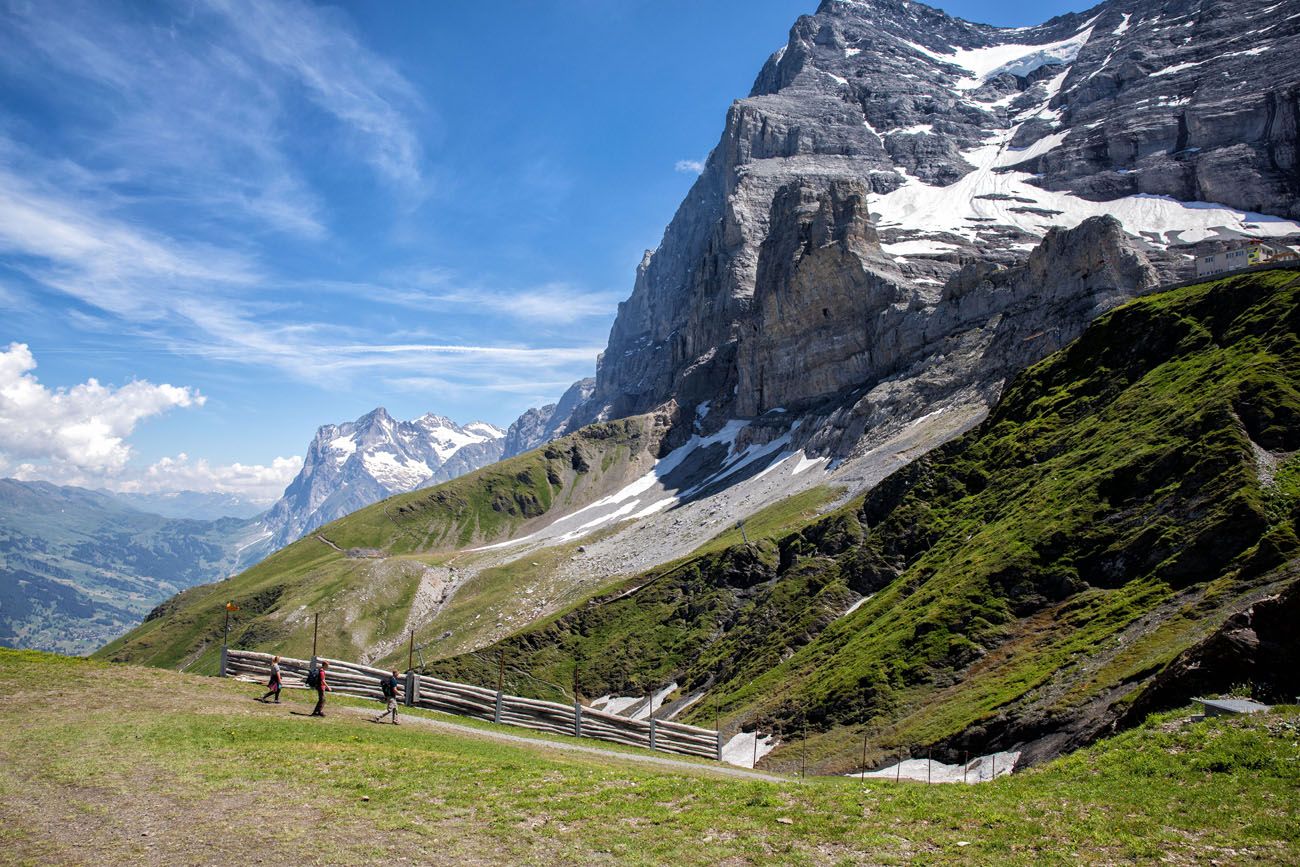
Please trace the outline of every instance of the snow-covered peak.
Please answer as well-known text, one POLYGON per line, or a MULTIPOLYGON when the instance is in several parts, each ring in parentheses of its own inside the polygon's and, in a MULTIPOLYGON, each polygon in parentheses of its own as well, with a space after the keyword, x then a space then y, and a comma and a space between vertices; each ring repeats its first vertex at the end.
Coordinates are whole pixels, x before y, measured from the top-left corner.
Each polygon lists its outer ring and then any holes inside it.
POLYGON ((381 406, 352 421, 320 427, 300 473, 268 515, 268 527, 276 536, 276 544, 286 544, 318 526, 385 497, 445 481, 498 460, 502 456, 504 432, 481 420, 463 426, 444 416, 429 412, 411 421, 397 421, 381 406))
POLYGON ((465 426, 465 430, 477 433, 491 439, 497 439, 504 438, 506 432, 489 423, 481 421, 474 421, 465 426))

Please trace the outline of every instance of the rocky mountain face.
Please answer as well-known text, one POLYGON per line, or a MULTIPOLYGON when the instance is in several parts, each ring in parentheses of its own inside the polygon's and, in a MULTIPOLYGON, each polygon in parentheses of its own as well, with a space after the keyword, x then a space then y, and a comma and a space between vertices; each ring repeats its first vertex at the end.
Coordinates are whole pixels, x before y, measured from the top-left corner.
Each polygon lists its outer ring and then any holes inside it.
POLYGON ((301 471, 262 520, 275 548, 282 547, 317 527, 390 496, 443 482, 501 459, 506 433, 486 422, 475 422, 462 426, 442 416, 427 414, 411 421, 396 421, 381 407, 351 422, 321 426, 310 446, 301 471))
POLYGON ((542 445, 576 429, 570 426, 576 408, 590 398, 595 386, 595 378, 585 378, 575 383, 564 393, 559 402, 528 410, 510 425, 503 442, 503 457, 512 457, 542 445))
POLYGON ((1008 29, 972 24, 908 0, 825 0, 816 14, 798 19, 785 46, 761 69, 751 95, 731 106, 720 142, 654 251, 646 254, 600 361, 593 394, 572 416, 574 423, 643 412, 675 402, 684 431, 777 410, 807 417, 798 446, 837 457, 872 447, 869 433, 884 419, 899 424, 950 402, 992 404, 1010 375, 1074 339, 1094 316, 1190 269, 1190 253, 1230 238, 1295 236, 1300 198, 1296 146, 1300 68, 1287 60, 1300 45, 1300 20, 1289 3, 1117 0, 1031 28, 1008 29))

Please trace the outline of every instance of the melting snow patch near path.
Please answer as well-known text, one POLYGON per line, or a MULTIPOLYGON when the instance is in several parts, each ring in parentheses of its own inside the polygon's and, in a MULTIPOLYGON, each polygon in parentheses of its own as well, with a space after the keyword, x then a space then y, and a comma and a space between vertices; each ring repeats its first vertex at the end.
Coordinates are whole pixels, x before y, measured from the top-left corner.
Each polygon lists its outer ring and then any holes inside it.
POLYGON ((666 697, 678 688, 678 684, 673 682, 652 694, 648 703, 647 696, 620 696, 606 695, 593 701, 590 705, 591 709, 622 716, 637 720, 648 720, 651 714, 662 706, 666 697))
POLYGON ((757 738, 757 746, 755 743, 758 732, 740 732, 730 739, 724 746, 722 752, 722 760, 726 763, 745 768, 754 768, 756 763, 755 756, 759 759, 772 751, 778 744, 773 734, 757 738))
POLYGON ((907 759, 899 763, 873 771, 860 772, 846 776, 894 780, 903 779, 913 781, 937 783, 965 783, 972 784, 991 780, 996 776, 1004 776, 1012 773, 1021 755, 1019 751, 1008 751, 978 757, 963 765, 959 764, 951 765, 927 759, 907 759))

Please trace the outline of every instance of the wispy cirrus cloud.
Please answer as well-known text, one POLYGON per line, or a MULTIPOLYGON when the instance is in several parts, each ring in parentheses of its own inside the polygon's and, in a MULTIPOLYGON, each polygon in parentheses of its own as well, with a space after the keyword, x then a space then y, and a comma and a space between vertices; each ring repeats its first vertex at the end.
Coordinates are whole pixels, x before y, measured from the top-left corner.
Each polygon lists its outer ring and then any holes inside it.
MULTIPOLYGON (((541 372, 549 378, 563 378, 558 371, 589 365, 601 348, 592 343, 559 347, 448 343, 395 343, 377 339, 372 328, 310 318, 318 286, 280 283, 247 254, 199 242, 180 241, 116 216, 102 199, 104 210, 72 191, 31 180, 0 164, 0 252, 5 265, 39 284, 119 319, 120 327, 147 341, 183 355, 247 364, 271 366, 300 379, 342 381, 364 372, 395 376, 436 368, 441 379, 485 383, 495 376, 507 381, 541 372)), ((330 287, 345 297, 420 308, 434 315, 440 309, 459 307, 482 313, 562 325, 609 312, 613 296, 587 294, 562 283, 519 292, 481 292, 463 289, 399 289, 343 283, 330 287)), ((423 285, 441 285, 433 272, 420 276, 423 285)), ((17 150, 12 144, 0 149, 13 155, 17 150)))
POLYGON ((202 208, 215 223, 239 220, 310 240, 326 237, 328 213, 294 147, 304 101, 333 122, 348 150, 404 196, 423 195, 423 155, 414 120, 428 112, 416 92, 394 66, 361 44, 342 15, 294 0, 204 0, 147 14, 135 6, 71 1, 55 5, 11 4, 0 11, 0 81, 10 93, 41 89, 43 98, 61 106, 58 144, 76 154, 105 192, 133 198, 136 206, 164 207, 168 204, 202 208))
POLYGON ((351 132, 364 159, 389 180, 406 185, 418 185, 422 178, 420 144, 406 113, 420 109, 420 101, 413 87, 392 65, 366 48, 334 14, 327 9, 291 0, 207 0, 210 7, 220 11, 249 52, 302 85, 312 101, 343 124, 351 132))

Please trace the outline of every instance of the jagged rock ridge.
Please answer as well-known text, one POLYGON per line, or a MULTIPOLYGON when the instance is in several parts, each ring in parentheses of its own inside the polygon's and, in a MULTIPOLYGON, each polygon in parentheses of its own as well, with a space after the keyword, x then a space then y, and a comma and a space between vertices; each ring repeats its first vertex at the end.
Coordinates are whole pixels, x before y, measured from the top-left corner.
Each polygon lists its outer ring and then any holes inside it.
POLYGON ((575 409, 590 398, 595 386, 595 378, 585 378, 575 383, 568 389, 557 403, 527 410, 508 429, 503 444, 503 459, 515 456, 551 441, 573 430, 570 426, 575 409))

